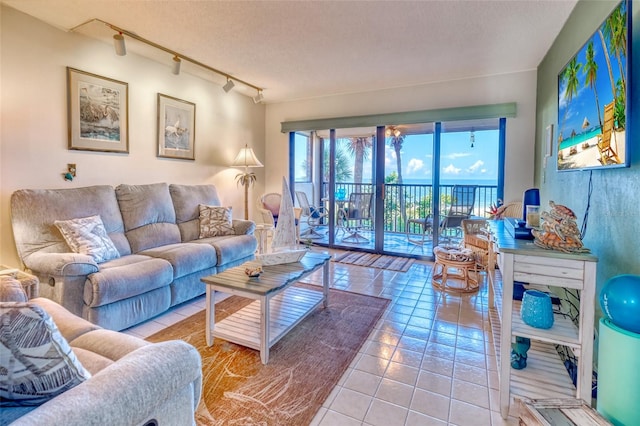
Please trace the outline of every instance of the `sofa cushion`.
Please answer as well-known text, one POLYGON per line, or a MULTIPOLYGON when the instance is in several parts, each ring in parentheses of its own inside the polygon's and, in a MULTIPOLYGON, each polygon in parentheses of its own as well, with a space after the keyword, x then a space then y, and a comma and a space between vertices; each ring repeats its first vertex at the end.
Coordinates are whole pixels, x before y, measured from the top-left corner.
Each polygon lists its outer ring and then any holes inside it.
POLYGON ((99 215, 95 215, 89 217, 54 221, 55 226, 59 229, 69 247, 76 253, 89 255, 94 259, 96 263, 101 263, 119 257, 120 255, 117 249, 107 234, 102 221, 99 215))
POLYGON ((179 226, 181 237, 183 242, 195 240, 199 238, 199 205, 203 204, 211 206, 220 206, 221 204, 217 191, 214 185, 185 185, 171 184, 169 188, 175 211, 176 217, 176 222, 179 226))
POLYGON ((163 183, 143 185, 127 185, 123 184, 116 187, 116 194, 124 224, 126 236, 131 246, 131 250, 135 253, 151 248, 180 242, 180 232, 176 222, 176 217, 168 185, 163 183))
POLYGON ((199 209, 200 214, 199 218, 200 224, 200 229, 199 238, 204 238, 228 235, 234 235, 234 229, 232 225, 232 208, 230 207, 209 206, 200 204, 199 209))
POLYGON ((207 238, 193 241, 201 244, 210 245, 214 247, 217 254, 217 266, 223 266, 230 262, 234 262, 238 260, 253 257, 257 247, 257 239, 252 235, 239 235, 235 236, 226 236, 207 238))
POLYGON ((170 263, 164 260, 140 255, 129 255, 100 264, 100 271, 89 275, 84 288, 84 302, 87 306, 94 307, 100 306, 136 296, 164 286, 168 286, 173 281, 173 269, 170 263))
POLYGON ((53 224, 55 220, 62 220, 99 215, 109 236, 121 255, 126 255, 132 253, 129 244, 124 232, 124 226, 114 188, 106 185, 88 187, 50 190, 44 189, 39 190, 27 189, 15 191, 11 197, 11 219, 16 246, 20 257, 27 267, 33 270, 30 264, 30 256, 35 253, 61 253, 70 252, 68 246, 63 237, 53 224))
POLYGON ((29 303, 7 302, 0 304, 0 333, 2 344, 0 344, 0 358, 3 366, 0 370, 0 406, 26 406, 39 405, 47 401, 90 378, 91 374, 82 366, 48 314, 41 307, 29 303))
POLYGON ((140 252, 139 254, 157 258, 163 259, 169 262, 173 268, 173 279, 191 274, 215 266, 217 261, 216 250, 213 246, 193 243, 181 243, 158 247, 140 252))

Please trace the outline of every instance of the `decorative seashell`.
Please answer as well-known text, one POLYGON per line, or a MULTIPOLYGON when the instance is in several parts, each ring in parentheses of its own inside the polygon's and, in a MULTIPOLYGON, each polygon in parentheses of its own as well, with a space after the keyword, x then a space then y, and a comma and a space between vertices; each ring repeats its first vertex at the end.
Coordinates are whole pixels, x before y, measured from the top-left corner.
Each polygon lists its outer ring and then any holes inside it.
POLYGON ((262 267, 260 266, 258 266, 254 268, 245 268, 245 274, 251 278, 255 278, 260 276, 263 271, 262 267))

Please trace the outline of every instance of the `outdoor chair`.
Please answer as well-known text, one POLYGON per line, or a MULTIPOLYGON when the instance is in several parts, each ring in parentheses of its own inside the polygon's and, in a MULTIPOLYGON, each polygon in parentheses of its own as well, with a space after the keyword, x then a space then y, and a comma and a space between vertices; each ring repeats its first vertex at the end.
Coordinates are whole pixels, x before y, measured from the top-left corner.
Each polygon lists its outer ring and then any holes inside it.
POLYGON ((305 231, 301 233, 300 238, 322 238, 321 234, 315 229, 322 224, 324 218, 328 216, 323 207, 317 207, 310 204, 307 197, 306 193, 302 191, 297 191, 295 192, 301 211, 301 223, 306 222, 307 227, 305 231))
POLYGON ((614 131, 614 101, 604 106, 604 122, 602 128, 602 134, 598 136, 597 146, 599 150, 600 156, 599 160, 602 165, 615 164, 620 164, 621 161, 617 154, 611 146, 611 137, 614 131))
POLYGON ((371 222, 371 207, 373 195, 372 193, 351 193, 344 217, 345 227, 349 235, 343 238, 342 242, 359 244, 368 242, 370 240, 360 233, 365 227, 365 222, 371 222))
MULTIPOLYGON (((440 220, 439 229, 439 234, 441 239, 450 241, 455 238, 460 238, 462 235, 462 221, 470 218, 472 213, 475 202, 475 196, 477 185, 455 185, 452 190, 451 204, 445 216, 440 220)), ((408 241, 417 244, 424 244, 425 238, 427 234, 432 232, 433 228, 433 218, 430 214, 427 218, 408 219, 406 232, 408 241), (409 230, 411 224, 422 226, 422 241, 411 240, 409 230)))

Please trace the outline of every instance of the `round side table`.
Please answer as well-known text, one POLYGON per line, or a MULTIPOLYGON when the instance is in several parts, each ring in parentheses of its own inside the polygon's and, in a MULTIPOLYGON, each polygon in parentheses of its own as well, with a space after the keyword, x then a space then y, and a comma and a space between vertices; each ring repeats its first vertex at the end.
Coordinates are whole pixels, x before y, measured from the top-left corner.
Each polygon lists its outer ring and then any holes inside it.
POLYGON ((435 259, 433 271, 432 285, 436 288, 445 291, 463 293, 470 293, 478 291, 479 285, 477 275, 476 260, 474 254, 471 250, 462 248, 455 246, 437 246, 434 250, 435 259), (473 271, 476 273, 474 276, 469 273, 473 271))

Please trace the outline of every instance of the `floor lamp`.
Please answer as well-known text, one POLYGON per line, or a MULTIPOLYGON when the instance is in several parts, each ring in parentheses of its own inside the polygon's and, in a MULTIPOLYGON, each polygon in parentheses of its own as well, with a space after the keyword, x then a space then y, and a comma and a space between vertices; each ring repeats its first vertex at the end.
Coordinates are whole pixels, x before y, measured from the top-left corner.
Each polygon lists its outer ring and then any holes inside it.
POLYGON ((248 212, 248 194, 249 186, 253 184, 256 180, 256 176, 254 172, 249 172, 248 168, 263 167, 263 165, 257 158, 252 149, 245 145, 245 147, 241 149, 231 165, 233 167, 244 167, 244 173, 241 173, 236 176, 236 180, 238 184, 242 184, 244 187, 244 194, 245 198, 244 203, 244 219, 248 220, 249 217, 248 212))

